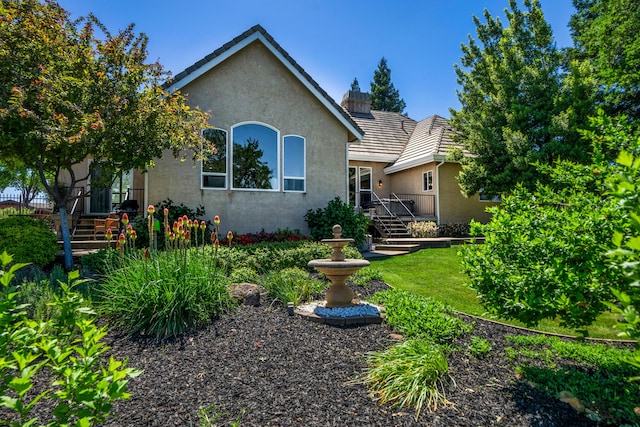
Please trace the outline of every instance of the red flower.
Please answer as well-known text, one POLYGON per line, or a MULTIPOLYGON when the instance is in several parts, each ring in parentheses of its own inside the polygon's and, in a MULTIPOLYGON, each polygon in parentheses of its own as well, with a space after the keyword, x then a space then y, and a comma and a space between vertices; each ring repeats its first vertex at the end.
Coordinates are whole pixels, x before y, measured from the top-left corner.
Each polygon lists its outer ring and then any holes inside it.
POLYGON ((122 221, 123 225, 125 225, 126 226, 129 222, 128 214, 127 213, 123 213, 122 217, 122 221))
POLYGON ((219 215, 218 217, 217 214, 214 218, 214 223, 215 225, 219 225, 220 221, 219 215))
POLYGON ((149 206, 148 204, 147 212, 152 215, 154 214, 155 210, 155 209, 154 205, 150 204, 149 206))

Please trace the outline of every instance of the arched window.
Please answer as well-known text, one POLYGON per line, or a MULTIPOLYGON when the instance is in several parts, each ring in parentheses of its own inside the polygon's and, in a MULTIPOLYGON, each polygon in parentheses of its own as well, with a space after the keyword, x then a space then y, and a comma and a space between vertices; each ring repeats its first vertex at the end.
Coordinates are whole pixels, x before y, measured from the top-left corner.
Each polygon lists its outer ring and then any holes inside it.
POLYGON ((256 123, 246 123, 232 127, 232 189, 239 189, 279 190, 280 177, 279 172, 279 138, 278 131, 268 126, 256 123))
POLYGON ((204 144, 209 144, 214 151, 206 156, 202 161, 202 188, 227 189, 227 131, 215 128, 208 128, 203 131, 204 144))
POLYGON ((283 138, 284 164, 283 181, 284 179, 284 191, 288 191, 305 192, 305 178, 306 174, 305 157, 305 138, 293 135, 288 135, 283 138))

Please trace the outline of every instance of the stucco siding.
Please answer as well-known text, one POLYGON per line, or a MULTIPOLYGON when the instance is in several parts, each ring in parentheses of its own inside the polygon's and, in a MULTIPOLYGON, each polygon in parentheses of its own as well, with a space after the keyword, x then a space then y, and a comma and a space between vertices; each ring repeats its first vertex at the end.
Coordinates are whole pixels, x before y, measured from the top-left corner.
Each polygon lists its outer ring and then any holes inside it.
POLYGON ((477 194, 471 197, 467 198, 462 195, 456 178, 461 169, 461 165, 456 163, 445 163, 439 169, 439 178, 440 184, 438 188, 439 192, 440 212, 439 222, 442 224, 465 223, 469 223, 471 219, 484 223, 488 222, 491 218, 490 214, 485 211, 486 207, 497 204, 492 202, 481 202, 477 194))
POLYGON ((299 229, 304 232, 308 231, 304 216, 308 209, 325 208, 328 201, 336 197, 347 200, 347 172, 346 156, 348 131, 294 75, 260 42, 254 42, 182 89, 187 96, 189 104, 211 113, 210 125, 230 132, 232 126, 247 121, 263 123, 278 130, 281 144, 283 136, 292 134, 304 137, 306 141, 306 193, 275 191, 200 189, 200 165, 189 161, 180 163, 167 153, 148 173, 148 202, 155 203, 168 198, 191 207, 204 206, 208 217, 221 216, 221 229, 241 232, 273 231, 279 228, 299 229))

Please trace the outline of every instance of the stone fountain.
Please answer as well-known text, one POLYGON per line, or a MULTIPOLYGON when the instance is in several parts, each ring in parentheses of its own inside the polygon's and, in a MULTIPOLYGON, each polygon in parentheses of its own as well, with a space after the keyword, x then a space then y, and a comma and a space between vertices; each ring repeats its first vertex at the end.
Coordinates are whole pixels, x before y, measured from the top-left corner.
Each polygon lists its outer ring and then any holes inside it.
POLYGON ((351 307, 355 305, 353 292, 346 286, 346 282, 351 275, 362 268, 370 265, 369 261, 360 259, 346 259, 343 250, 346 245, 353 241, 353 239, 347 238, 341 238, 342 228, 340 225, 334 225, 332 230, 334 237, 333 239, 323 239, 322 242, 330 246, 333 250, 330 259, 318 259, 310 261, 307 265, 325 274, 332 284, 326 292, 325 308, 338 308, 351 307))

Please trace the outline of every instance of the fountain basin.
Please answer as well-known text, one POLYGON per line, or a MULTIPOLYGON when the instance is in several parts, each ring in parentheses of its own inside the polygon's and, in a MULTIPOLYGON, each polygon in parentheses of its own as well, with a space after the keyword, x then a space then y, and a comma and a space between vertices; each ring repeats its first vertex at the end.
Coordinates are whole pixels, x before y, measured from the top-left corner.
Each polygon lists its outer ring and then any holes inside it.
POLYGON ((370 265, 369 261, 357 259, 347 259, 339 261, 328 259, 318 259, 309 261, 308 266, 314 268, 327 276, 332 284, 326 293, 326 302, 325 307, 329 308, 348 307, 355 305, 353 301, 354 297, 353 292, 346 286, 346 282, 351 275, 362 268, 370 265))

